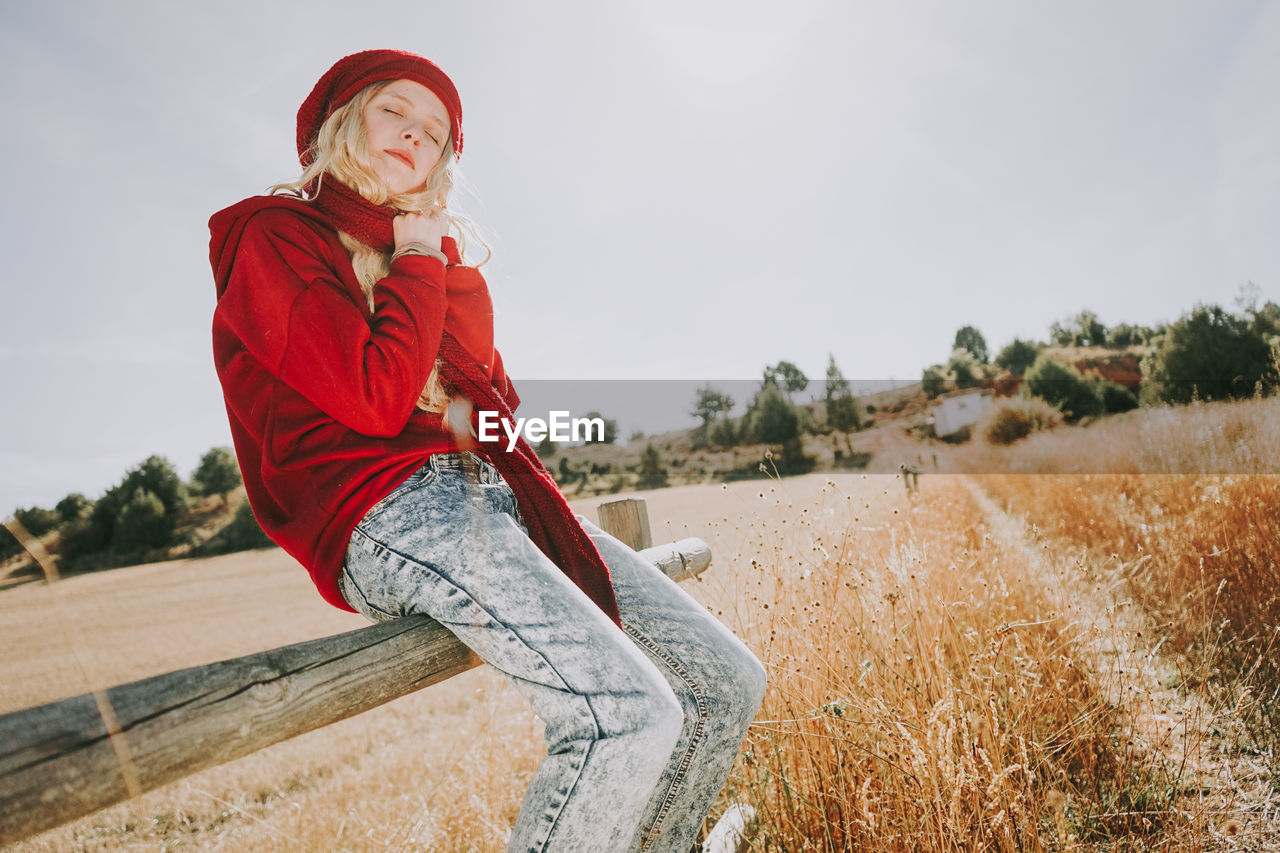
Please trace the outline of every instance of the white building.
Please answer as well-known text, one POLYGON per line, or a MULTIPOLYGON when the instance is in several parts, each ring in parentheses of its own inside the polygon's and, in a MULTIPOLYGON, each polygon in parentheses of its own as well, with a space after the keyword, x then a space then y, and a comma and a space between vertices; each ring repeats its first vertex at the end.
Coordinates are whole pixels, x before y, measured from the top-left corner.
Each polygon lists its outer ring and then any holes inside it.
POLYGON ((934 409, 934 432, 939 437, 950 435, 978 421, 991 407, 993 403, 990 392, 979 390, 953 391, 941 397, 939 405, 934 409))

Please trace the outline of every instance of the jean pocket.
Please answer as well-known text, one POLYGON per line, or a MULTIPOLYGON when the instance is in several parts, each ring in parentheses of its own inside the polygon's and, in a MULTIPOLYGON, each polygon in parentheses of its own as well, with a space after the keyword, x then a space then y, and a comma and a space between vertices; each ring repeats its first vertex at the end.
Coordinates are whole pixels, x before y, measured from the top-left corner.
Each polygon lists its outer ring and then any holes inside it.
POLYGON ((410 492, 428 485, 438 476, 437 470, 428 462, 412 474, 385 496, 368 509, 357 525, 362 526, 368 523, 399 498, 410 492))
POLYGON ((339 591, 343 598, 351 607, 371 621, 376 622, 388 621, 397 618, 397 616, 371 604, 359 586, 350 575, 348 566, 344 564, 343 568, 338 577, 338 583, 339 591))

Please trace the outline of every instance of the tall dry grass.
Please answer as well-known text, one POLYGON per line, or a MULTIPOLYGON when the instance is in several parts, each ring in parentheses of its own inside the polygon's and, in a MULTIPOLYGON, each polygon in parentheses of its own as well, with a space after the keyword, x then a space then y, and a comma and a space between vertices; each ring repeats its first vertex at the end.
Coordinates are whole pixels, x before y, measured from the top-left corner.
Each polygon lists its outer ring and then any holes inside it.
POLYGON ((1125 582, 1128 593, 1143 606, 1171 653, 1178 655, 1187 680, 1205 679, 1220 691, 1219 702, 1236 706, 1249 738, 1243 748, 1259 751, 1277 772, 1280 767, 1280 549, 1280 398, 1137 411, 1103 425, 987 456, 994 470, 1091 473, 1078 476, 983 476, 985 490, 1038 525, 1047 535, 1078 544, 1125 582))
MULTIPOLYGON (((1208 850, 1217 816, 1189 807, 1185 758, 1202 726, 1154 726, 1150 660, 1129 648, 1138 624, 1080 566, 1045 550, 964 477, 925 476, 914 499, 895 477, 838 475, 664 490, 650 495, 652 513, 681 521, 655 525, 659 540, 701 534, 712 544, 716 567, 691 590, 749 643, 769 668, 771 688, 716 812, 738 799, 758 807, 761 828, 752 849, 778 851, 1208 850)), ((479 670, 346 722, 323 729, 34 839, 17 850, 479 851, 500 849, 542 748, 537 725, 513 687, 479 670)), ((1069 523, 1051 531, 1045 520, 1039 531, 1061 538, 1075 535, 1069 523)))
POLYGON ((1218 690, 1219 705, 1236 705, 1248 737, 1242 748, 1259 751, 1276 771, 1280 768, 1280 612, 1280 477, 1271 475, 1201 476, 1102 475, 1046 475, 1033 478, 1003 475, 984 476, 984 487, 1008 507, 1033 519, 1046 535, 1074 542, 1125 582, 1128 594, 1143 607, 1170 652, 1181 664, 1180 680, 1194 688, 1201 679, 1218 690))
POLYGON ((1186 406, 1145 408, 1100 419, 1086 427, 1059 428, 1036 433, 1010 447, 996 447, 981 442, 952 455, 947 461, 949 470, 968 473, 1077 474, 1213 475, 1280 474, 1280 396, 1232 402, 1198 403, 1186 406))
POLYGON ((725 798, 748 800, 761 809, 761 831, 754 850, 1029 851, 1079 849, 1098 843, 1113 849, 1198 849, 1203 827, 1176 803, 1181 779, 1162 748, 1133 735, 1121 697, 1133 692, 1132 676, 1095 661, 1096 635, 1107 629, 1097 609, 1080 595, 1068 570, 1042 561, 1014 534, 993 528, 991 518, 962 478, 926 477, 918 500, 909 500, 898 484, 876 495, 846 491, 831 481, 817 505, 796 505, 785 498, 785 482, 775 486, 772 508, 744 527, 741 560, 751 567, 735 618, 770 670, 770 689, 725 798))

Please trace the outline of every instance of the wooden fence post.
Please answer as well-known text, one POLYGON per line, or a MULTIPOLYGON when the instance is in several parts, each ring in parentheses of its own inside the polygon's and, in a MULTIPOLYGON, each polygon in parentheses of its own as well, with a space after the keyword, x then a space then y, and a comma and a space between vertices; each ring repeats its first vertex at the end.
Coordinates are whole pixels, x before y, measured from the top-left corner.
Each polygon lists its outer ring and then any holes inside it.
POLYGON ((601 528, 605 530, 631 548, 638 551, 652 547, 652 538, 645 501, 638 498, 625 498, 601 504, 598 509, 601 528))

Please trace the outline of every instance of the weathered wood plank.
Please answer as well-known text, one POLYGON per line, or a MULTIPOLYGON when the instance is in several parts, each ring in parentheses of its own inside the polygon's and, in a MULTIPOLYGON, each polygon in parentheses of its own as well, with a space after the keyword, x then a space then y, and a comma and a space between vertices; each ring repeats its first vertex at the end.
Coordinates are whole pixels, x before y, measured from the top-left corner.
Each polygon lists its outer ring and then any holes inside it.
POLYGON ((624 498, 601 504, 598 508, 600 526, 629 547, 637 551, 650 548, 653 543, 645 501, 641 498, 624 498))
POLYGON ((755 832, 757 814, 755 808, 745 803, 732 804, 715 826, 703 843, 700 853, 745 853, 755 832))
MULTIPOLYGON (((145 791, 365 711, 479 665, 479 659, 440 624, 426 617, 413 616, 258 654, 157 676, 106 690, 128 750, 140 790, 145 791)), ((0 842, 12 842, 124 800, 129 796, 117 757, 92 694, 0 716, 0 842)), ((691 576, 711 562, 708 547, 700 540, 690 539, 641 553, 676 577, 691 576)))

